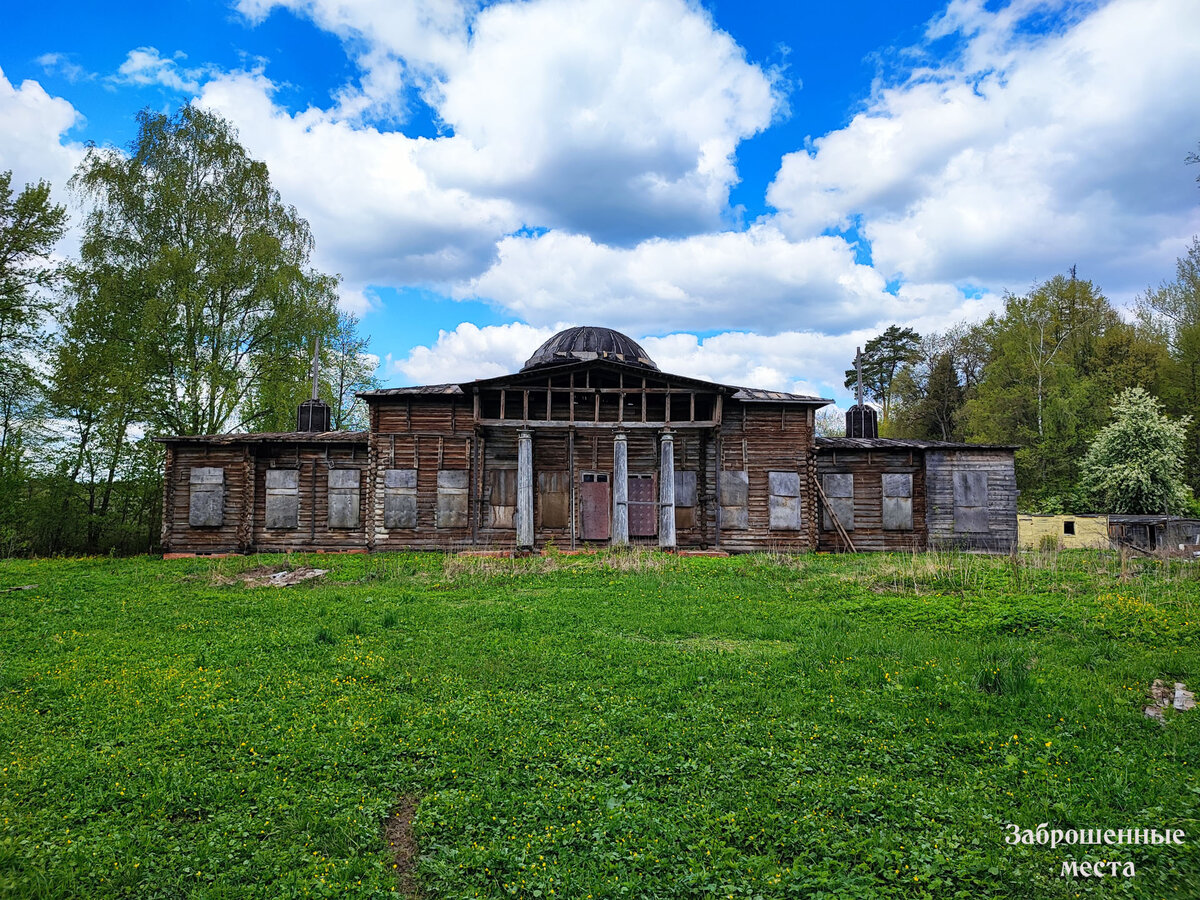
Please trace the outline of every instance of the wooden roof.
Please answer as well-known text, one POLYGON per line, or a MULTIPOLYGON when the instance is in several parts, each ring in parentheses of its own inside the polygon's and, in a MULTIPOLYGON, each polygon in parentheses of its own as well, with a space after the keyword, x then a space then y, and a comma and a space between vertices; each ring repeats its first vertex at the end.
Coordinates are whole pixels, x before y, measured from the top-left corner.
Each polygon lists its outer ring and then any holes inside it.
POLYGON ((816 437, 817 449, 846 450, 875 450, 898 449, 943 450, 1017 450, 1017 445, 993 444, 982 444, 912 439, 825 437, 816 437))
POLYGON ((460 396, 465 393, 460 384, 447 383, 445 384, 438 384, 375 389, 375 390, 359 392, 357 396, 367 398, 393 396, 460 396))
POLYGON ((266 432, 221 434, 213 435, 188 435, 155 437, 154 441, 162 443, 200 443, 216 445, 227 445, 245 443, 366 443, 370 435, 366 431, 329 431, 327 432, 292 432, 272 433, 266 432))

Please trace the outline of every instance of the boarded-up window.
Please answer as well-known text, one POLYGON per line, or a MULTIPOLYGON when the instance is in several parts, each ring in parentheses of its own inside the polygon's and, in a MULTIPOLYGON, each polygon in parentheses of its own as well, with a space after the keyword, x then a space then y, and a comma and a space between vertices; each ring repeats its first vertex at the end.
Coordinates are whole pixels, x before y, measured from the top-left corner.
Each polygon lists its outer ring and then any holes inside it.
POLYGON ((676 471, 674 475, 675 493, 675 521, 677 529, 695 528, 697 497, 697 473, 693 471, 676 471))
POLYGON ((748 473, 744 471, 721 471, 719 481, 719 497, 721 510, 720 521, 722 529, 743 530, 748 528, 748 473))
POLYGON ((360 519, 360 469, 342 469, 330 468, 328 472, 328 526, 333 529, 343 529, 358 528, 360 519))
POLYGON ((538 485, 538 508, 542 527, 555 529, 568 527, 570 510, 570 483, 568 473, 564 471, 539 471, 537 475, 538 485))
POLYGON ((985 532, 989 531, 988 512, 988 489, 986 472, 958 470, 953 472, 954 488, 954 528, 956 532, 985 532))
POLYGON ((398 529, 411 530, 417 528, 417 469, 389 469, 384 471, 384 527, 388 529, 398 529))
POLYGON ((822 528, 827 531, 834 531, 835 527, 830 514, 830 510, 847 532, 854 530, 854 476, 850 473, 833 473, 822 476, 822 487, 828 504, 823 512, 822 528))
POLYGON ((773 471, 768 473, 769 491, 769 527, 773 530, 786 530, 799 531, 802 526, 801 478, 797 472, 787 472, 773 471))
POLYGON ((912 488, 912 475, 908 473, 883 473, 882 478, 882 519, 884 531, 911 531, 913 527, 912 488))
POLYGON ((436 528, 463 528, 468 524, 468 494, 469 472, 465 470, 439 470, 437 480, 436 528))
POLYGON ((215 467, 192 467, 190 471, 190 490, 189 525, 193 527, 220 527, 223 523, 224 485, 224 469, 215 467))
POLYGON ((488 500, 490 512, 490 527, 501 528, 511 529, 515 527, 514 521, 516 505, 517 485, 517 470, 513 468, 491 468, 487 472, 488 490, 488 500))
POLYGON ((265 526, 269 529, 293 529, 299 526, 299 469, 267 469, 265 475, 266 506, 265 511, 265 526))

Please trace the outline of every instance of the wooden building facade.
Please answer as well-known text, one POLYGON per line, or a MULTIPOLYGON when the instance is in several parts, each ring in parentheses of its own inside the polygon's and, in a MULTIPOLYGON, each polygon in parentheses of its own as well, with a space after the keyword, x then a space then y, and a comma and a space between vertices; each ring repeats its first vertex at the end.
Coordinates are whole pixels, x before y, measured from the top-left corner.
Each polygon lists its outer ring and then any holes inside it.
POLYGON ((814 438, 815 411, 830 401, 818 397, 743 388, 663 373, 633 340, 609 329, 573 328, 552 337, 513 375, 462 383, 378 390, 363 394, 369 408, 369 432, 307 432, 162 438, 168 448, 163 551, 204 553, 294 549, 344 550, 573 548, 624 544, 724 551, 844 549, 845 536, 863 551, 947 545, 1006 550, 1016 535, 1011 449, 857 439, 854 446, 814 438))
POLYGON ((900 550, 951 549, 1009 552, 1017 541, 1017 493, 1013 447, 919 440, 871 438, 817 438, 817 474, 827 501, 818 544, 821 550, 889 551, 900 550), (835 527, 830 510, 842 527, 835 527))

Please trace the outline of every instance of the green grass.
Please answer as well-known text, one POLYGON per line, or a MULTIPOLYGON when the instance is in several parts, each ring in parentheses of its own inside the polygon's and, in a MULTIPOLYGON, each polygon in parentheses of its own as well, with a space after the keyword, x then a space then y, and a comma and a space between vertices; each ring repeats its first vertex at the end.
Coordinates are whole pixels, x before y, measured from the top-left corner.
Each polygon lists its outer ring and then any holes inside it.
POLYGON ((0 594, 0 897, 242 897, 382 896, 400 891, 382 823, 404 796, 416 798, 417 879, 426 898, 495 897, 1200 897, 1200 710, 1150 722, 1140 711, 1153 678, 1200 684, 1200 579, 1191 569, 1080 552, 999 559, 956 555, 698 559, 629 555, 486 560, 410 555, 162 561, 153 559, 0 561, 0 587, 36 583, 37 589, 0 594), (1045 821, 1052 828, 1179 828, 1188 832, 1184 846, 1050 847, 1005 844, 1007 823, 1030 829, 1045 821), (316 564, 332 573, 295 587, 246 589, 236 573, 263 564, 316 564), (1137 877, 1070 880, 1058 875, 1062 859, 1134 861, 1137 877))

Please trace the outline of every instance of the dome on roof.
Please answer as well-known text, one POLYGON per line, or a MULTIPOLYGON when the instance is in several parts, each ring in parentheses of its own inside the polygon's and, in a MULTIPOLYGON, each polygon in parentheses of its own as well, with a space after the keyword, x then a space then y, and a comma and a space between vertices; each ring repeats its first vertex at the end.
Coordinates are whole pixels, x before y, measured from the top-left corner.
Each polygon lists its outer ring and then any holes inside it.
POLYGON ((658 367, 640 346, 628 336, 614 330, 601 327, 581 326, 567 329, 556 334, 542 344, 526 362, 520 371, 575 360, 606 359, 658 371, 658 367))

